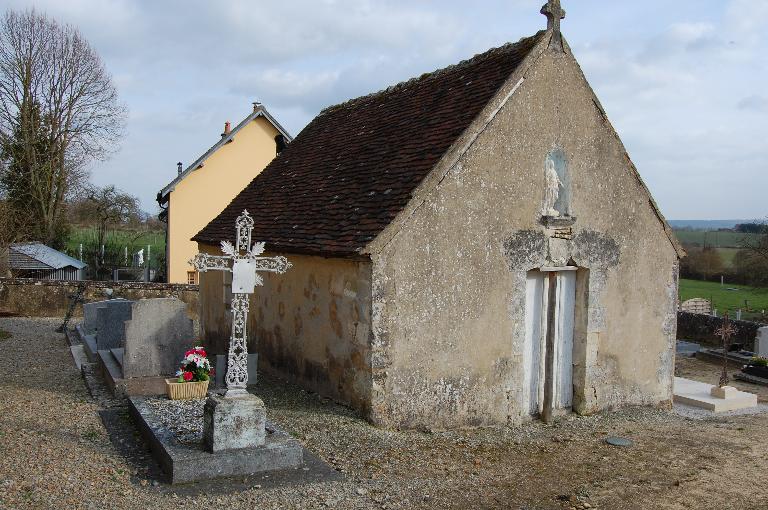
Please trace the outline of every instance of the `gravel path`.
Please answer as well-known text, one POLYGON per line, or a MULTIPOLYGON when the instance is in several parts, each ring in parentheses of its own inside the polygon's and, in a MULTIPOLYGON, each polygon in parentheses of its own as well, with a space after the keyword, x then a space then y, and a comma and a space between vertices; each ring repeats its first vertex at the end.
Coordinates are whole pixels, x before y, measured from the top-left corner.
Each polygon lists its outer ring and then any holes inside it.
POLYGON ((269 417, 300 439, 308 449, 345 474, 345 481, 307 484, 297 487, 208 489, 166 486, 153 481, 151 469, 144 470, 109 438, 98 414, 104 409, 88 393, 70 357, 63 335, 52 332, 61 320, 0 318, 0 328, 11 332, 11 338, 0 341, 0 509, 165 509, 182 507, 243 509, 368 508, 497 508, 530 509, 593 508, 613 509, 766 508, 761 500, 752 499, 768 481, 768 418, 765 414, 692 420, 675 414, 643 408, 587 418, 572 417, 549 427, 536 423, 516 428, 430 433, 384 431, 372 427, 347 410, 284 383, 263 377, 257 390, 268 406, 269 417), (607 435, 630 437, 636 446, 628 448, 611 447, 603 442, 607 435))

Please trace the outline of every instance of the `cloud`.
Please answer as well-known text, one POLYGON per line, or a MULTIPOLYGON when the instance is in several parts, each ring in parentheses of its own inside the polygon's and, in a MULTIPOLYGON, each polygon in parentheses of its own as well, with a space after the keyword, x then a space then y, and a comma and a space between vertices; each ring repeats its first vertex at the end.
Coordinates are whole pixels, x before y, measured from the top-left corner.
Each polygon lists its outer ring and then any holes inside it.
POLYGON ((768 97, 759 95, 752 95, 742 99, 737 103, 737 107, 742 110, 753 112, 768 112, 768 97))

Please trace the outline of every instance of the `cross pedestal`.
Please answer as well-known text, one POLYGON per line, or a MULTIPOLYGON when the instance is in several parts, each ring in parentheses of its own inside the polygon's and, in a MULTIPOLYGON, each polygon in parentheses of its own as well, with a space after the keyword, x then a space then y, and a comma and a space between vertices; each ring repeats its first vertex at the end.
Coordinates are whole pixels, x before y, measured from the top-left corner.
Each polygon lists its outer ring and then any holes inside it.
POLYGON ((204 408, 204 441, 207 448, 211 452, 260 446, 265 443, 265 431, 266 411, 262 400, 247 392, 248 373, 247 368, 247 334, 246 329, 249 307, 249 295, 254 293, 256 287, 264 284, 258 272, 284 273, 292 266, 285 257, 262 257, 264 242, 251 243, 254 221, 246 210, 235 221, 236 235, 235 245, 227 241, 221 241, 222 257, 198 253, 190 263, 201 273, 213 270, 232 272, 232 328, 227 359, 227 370, 225 378, 227 390, 223 397, 218 395, 209 397, 204 408))
POLYGON ((225 397, 214 395, 207 399, 204 409, 204 418, 203 437, 205 448, 213 453, 224 450, 250 448, 264 445, 266 438, 266 410, 263 401, 255 395, 247 394, 233 397, 225 397))

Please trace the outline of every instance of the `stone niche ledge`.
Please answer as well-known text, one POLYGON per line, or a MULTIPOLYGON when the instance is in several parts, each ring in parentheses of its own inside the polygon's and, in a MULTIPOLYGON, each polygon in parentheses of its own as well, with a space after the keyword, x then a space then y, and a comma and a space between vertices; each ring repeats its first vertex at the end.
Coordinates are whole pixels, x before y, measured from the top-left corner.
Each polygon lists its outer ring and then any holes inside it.
POLYGON ((304 452, 300 443, 270 422, 266 423, 266 440, 263 446, 211 453, 203 449, 203 444, 183 444, 177 441, 173 433, 164 427, 153 409, 146 403, 147 397, 136 396, 129 399, 129 410, 141 434, 148 442, 153 455, 167 476, 171 484, 180 484, 228 477, 252 475, 265 472, 300 468, 304 463, 304 452))

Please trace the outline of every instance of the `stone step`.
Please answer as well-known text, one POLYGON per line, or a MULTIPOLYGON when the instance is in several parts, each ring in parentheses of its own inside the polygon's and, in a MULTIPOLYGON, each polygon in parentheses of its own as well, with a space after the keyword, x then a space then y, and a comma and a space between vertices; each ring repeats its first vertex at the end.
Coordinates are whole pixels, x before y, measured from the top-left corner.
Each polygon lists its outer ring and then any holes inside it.
POLYGON ((109 350, 111 351, 111 352, 118 364, 119 364, 121 368, 123 365, 124 348, 114 348, 109 350))
POLYGON ((153 395, 160 395, 166 392, 165 376, 148 377, 124 378, 122 368, 114 352, 117 350, 122 362, 122 353, 123 349, 114 349, 112 350, 102 350, 98 351, 99 366, 103 377, 106 384, 115 396, 130 396, 153 395))

